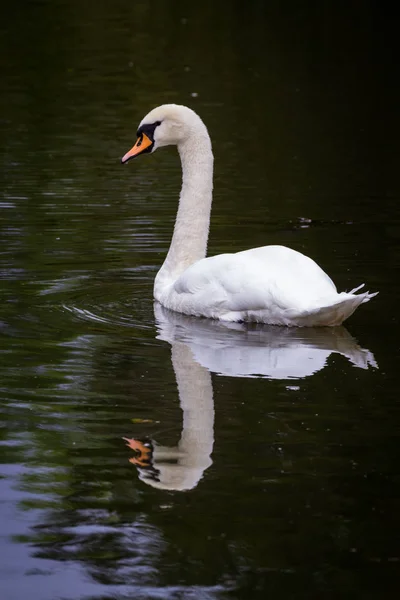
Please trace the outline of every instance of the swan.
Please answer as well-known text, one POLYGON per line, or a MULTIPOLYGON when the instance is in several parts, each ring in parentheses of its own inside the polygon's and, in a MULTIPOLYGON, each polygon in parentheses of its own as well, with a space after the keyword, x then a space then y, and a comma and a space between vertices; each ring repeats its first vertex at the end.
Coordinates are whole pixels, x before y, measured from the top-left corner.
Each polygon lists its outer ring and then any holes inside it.
POLYGON ((142 154, 151 153, 161 146, 176 145, 181 158, 182 170, 182 185, 173 236, 167 256, 155 279, 153 296, 164 307, 179 313, 231 322, 255 322, 286 326, 338 326, 354 312, 359 305, 370 300, 376 293, 356 293, 364 284, 348 292, 338 293, 335 284, 314 260, 288 247, 277 245, 264 246, 235 253, 206 257, 213 189, 213 156, 211 142, 206 125, 193 110, 183 105, 165 104, 150 111, 139 124, 136 144, 121 159, 122 164, 142 154))

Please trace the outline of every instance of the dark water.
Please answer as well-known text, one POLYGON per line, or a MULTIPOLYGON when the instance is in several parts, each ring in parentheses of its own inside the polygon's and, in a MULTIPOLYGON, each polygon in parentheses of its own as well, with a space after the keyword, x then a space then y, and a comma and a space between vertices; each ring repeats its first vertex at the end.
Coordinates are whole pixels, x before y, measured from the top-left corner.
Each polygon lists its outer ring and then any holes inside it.
POLYGON ((55 1, 6 3, 0 10, 1 365, 0 568, 1 597, 7 600, 194 598, 388 598, 399 571, 398 269, 400 258, 400 204, 398 158, 398 62, 394 52, 398 33, 394 17, 376 3, 350 2, 342 12, 331 3, 200 2, 147 1, 81 2, 55 1), (209 127, 216 157, 215 194, 210 242, 210 254, 272 243, 284 243, 317 259, 342 290, 364 283, 381 294, 358 311, 343 328, 328 331, 232 326, 171 315, 152 305, 152 282, 169 245, 180 182, 180 166, 175 150, 167 149, 122 168, 118 160, 134 142, 137 123, 152 107, 165 102, 186 103, 199 112, 209 127), (125 444, 123 437, 144 442, 141 455, 125 444))

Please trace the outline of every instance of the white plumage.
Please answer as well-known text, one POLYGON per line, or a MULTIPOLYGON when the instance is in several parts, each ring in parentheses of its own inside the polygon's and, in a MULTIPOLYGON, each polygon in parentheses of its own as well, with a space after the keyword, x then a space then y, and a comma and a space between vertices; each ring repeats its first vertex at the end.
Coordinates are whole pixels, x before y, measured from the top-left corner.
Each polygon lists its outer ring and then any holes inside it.
POLYGON ((249 321, 288 326, 338 326, 353 313, 359 305, 376 295, 368 292, 354 294, 361 286, 349 292, 338 293, 333 281, 312 259, 287 247, 274 245, 251 249, 233 254, 226 254, 205 258, 207 246, 212 198, 213 174, 213 157, 210 139, 205 125, 197 114, 185 106, 163 105, 150 112, 139 125, 137 144, 123 157, 122 163, 144 151, 151 152, 161 146, 173 144, 177 145, 182 164, 182 186, 173 237, 167 257, 155 279, 154 296, 164 306, 179 313, 229 321, 249 321))

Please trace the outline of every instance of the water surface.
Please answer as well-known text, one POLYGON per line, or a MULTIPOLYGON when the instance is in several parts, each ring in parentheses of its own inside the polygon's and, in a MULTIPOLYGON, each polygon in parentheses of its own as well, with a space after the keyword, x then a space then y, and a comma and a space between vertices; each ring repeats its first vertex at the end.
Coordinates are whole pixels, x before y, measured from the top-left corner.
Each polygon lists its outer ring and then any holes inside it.
POLYGON ((398 162, 398 86, 394 20, 374 3, 350 3, 345 12, 316 3, 290 8, 254 0, 244 3, 121 2, 88 4, 60 0, 5 5, 0 21, 1 115, 0 144, 1 400, 1 588, 6 600, 162 598, 327 598, 385 598, 399 567, 398 372, 398 280, 400 224, 398 162), (153 305, 151 284, 169 246, 180 183, 180 165, 172 147, 122 167, 118 160, 134 143, 137 124, 152 107, 163 102, 185 103, 199 112, 209 127, 215 155, 215 193, 209 249, 211 255, 269 243, 283 243, 314 257, 343 290, 364 282, 380 295, 363 307, 341 329, 302 330, 223 324, 178 316, 153 305))

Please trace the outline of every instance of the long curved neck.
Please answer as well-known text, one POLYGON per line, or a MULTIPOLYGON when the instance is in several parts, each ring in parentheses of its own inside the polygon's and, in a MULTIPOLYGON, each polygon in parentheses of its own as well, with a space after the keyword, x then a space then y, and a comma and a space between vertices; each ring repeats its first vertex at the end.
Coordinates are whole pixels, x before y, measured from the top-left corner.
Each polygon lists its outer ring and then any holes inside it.
POLYGON ((171 244, 165 261, 156 277, 155 286, 155 296, 157 297, 162 288, 176 280, 182 272, 192 264, 206 256, 212 199, 213 179, 213 156, 210 139, 205 125, 200 120, 188 139, 178 145, 182 168, 182 184, 177 215, 171 244))

